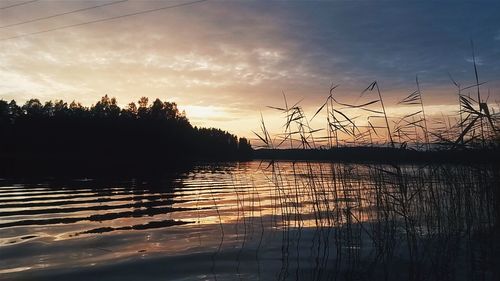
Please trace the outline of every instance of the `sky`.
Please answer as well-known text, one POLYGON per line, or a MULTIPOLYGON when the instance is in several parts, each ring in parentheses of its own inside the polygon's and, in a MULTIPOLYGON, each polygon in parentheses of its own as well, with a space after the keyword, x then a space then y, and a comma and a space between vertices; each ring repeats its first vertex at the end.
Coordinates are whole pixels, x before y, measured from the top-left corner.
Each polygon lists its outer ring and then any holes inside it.
POLYGON ((308 116, 312 116, 327 96, 332 83, 341 85, 335 91, 336 98, 344 102, 357 102, 361 91, 373 81, 378 81, 390 116, 403 115, 412 110, 396 103, 415 90, 415 78, 418 74, 424 102, 429 115, 453 115, 458 110, 456 88, 450 81, 449 74, 463 86, 474 84, 471 41, 473 39, 480 80, 486 82, 480 89, 491 105, 500 99, 500 1, 232 1, 210 0, 201 2, 183 1, 67 1, 40 0, 15 6, 28 0, 11 1, 1 0, 0 7, 0 99, 24 102, 28 99, 78 101, 89 107, 105 94, 115 97, 122 106, 143 96, 176 102, 194 125, 220 128, 240 136, 253 137, 252 131, 259 130, 261 113, 272 131, 279 131, 283 122, 282 116, 266 106, 283 106, 283 92, 289 103, 300 102, 308 116), (98 21, 157 8, 162 10, 103 21, 98 21), (94 6, 103 6, 59 16, 54 15, 94 6))

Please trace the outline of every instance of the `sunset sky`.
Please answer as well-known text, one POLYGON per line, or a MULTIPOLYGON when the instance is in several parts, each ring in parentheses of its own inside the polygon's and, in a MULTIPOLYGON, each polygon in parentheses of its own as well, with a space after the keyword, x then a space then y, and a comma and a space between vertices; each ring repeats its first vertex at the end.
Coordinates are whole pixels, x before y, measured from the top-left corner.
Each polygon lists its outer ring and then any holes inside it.
POLYGON ((252 137, 252 130, 258 130, 261 111, 271 128, 279 129, 279 115, 265 106, 282 106, 284 92, 291 103, 304 99, 301 103, 311 117, 327 95, 331 83, 340 84, 336 95, 341 101, 354 102, 364 88, 374 80, 379 82, 390 115, 404 114, 405 109, 395 105, 397 101, 415 90, 415 75, 419 76, 426 105, 430 114, 452 114, 458 109, 456 91, 449 78, 448 72, 464 86, 475 83, 470 40, 474 41, 480 79, 489 82, 481 87, 485 97, 490 90, 489 102, 493 104, 500 99, 500 1, 387 1, 207 1, 178 6, 191 1, 123 1, 105 6, 18 25, 23 22, 117 1, 59 1, 41 0, 15 6, 28 0, 10 1, 0 0, 0 99, 9 100, 14 99, 21 103, 32 97, 45 101, 53 99, 78 100, 88 107, 105 94, 116 97, 122 106, 143 96, 177 102, 195 125, 221 128, 242 136, 252 137), (154 12, 125 17, 26 36, 22 35, 149 10, 157 8, 165 8, 154 12))

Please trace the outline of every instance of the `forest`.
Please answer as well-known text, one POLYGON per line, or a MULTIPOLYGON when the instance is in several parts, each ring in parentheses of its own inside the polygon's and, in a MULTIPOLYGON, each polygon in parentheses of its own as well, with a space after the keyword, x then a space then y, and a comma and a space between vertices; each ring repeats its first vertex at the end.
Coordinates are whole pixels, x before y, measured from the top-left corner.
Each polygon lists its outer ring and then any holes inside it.
POLYGON ((247 159, 251 157, 252 149, 248 140, 214 128, 201 128, 191 125, 184 112, 180 112, 176 103, 163 101, 157 99, 150 103, 148 97, 142 97, 137 104, 133 102, 121 109, 116 99, 106 95, 89 108, 76 101, 69 103, 62 100, 43 102, 37 99, 31 99, 21 106, 13 100, 9 102, 0 99, 0 173, 33 172, 52 172, 87 171, 103 173, 114 172, 143 171, 152 172, 181 167, 194 161, 235 160, 247 159))

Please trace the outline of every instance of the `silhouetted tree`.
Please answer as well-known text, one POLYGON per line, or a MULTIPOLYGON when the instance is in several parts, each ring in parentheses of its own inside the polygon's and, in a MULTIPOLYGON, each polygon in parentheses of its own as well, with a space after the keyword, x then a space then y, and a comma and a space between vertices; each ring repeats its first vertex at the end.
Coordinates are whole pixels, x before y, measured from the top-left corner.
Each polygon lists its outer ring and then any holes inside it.
POLYGON ((245 138, 241 138, 239 139, 238 148, 239 154, 240 154, 242 158, 249 159, 251 158, 253 150, 249 141, 245 138))
POLYGON ((128 119, 134 119, 136 118, 138 114, 138 110, 136 104, 133 102, 128 104, 127 108, 121 110, 121 116, 128 119))
POLYGON ((138 115, 140 118, 144 118, 147 117, 148 113, 148 103, 149 99, 146 97, 141 97, 139 101, 138 102, 139 105, 138 110, 138 115))
POLYGON ((4 122, 9 121, 10 117, 9 109, 9 105, 6 101, 2 100, 0 100, 0 122, 4 122))
POLYGON ((22 110, 13 99, 9 104, 9 114, 12 122, 13 121, 17 119, 23 115, 23 111, 22 110))
POLYGON ((22 106, 22 110, 29 116, 35 116, 39 117, 43 112, 43 107, 41 103, 38 99, 30 99, 22 106))
POLYGON ((142 97, 138 102, 139 107, 133 102, 123 109, 120 108, 116 99, 105 95, 94 105, 88 108, 75 101, 69 104, 62 100, 50 101, 43 104, 37 99, 30 99, 20 108, 15 101, 7 102, 0 99, 0 129, 3 137, 0 143, 0 168, 10 165, 55 166, 62 168, 69 167, 93 167, 97 169, 145 168, 174 166, 181 162, 188 162, 199 159, 218 160, 249 158, 253 149, 245 138, 240 139, 229 133, 215 128, 199 128, 191 126, 184 112, 179 111, 176 103, 162 101, 156 98, 150 106, 148 97, 142 97))

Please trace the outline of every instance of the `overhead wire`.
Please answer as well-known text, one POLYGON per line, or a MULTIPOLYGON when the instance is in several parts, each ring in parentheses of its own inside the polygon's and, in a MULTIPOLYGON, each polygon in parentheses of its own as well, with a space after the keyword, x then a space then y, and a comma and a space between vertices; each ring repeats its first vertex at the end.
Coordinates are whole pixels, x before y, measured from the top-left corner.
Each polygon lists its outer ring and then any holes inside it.
POLYGON ((0 26, 0 29, 26 24, 49 19, 57 17, 66 15, 80 12, 89 10, 103 7, 121 3, 128 1, 129 0, 121 0, 108 3, 93 6, 74 10, 56 14, 52 15, 28 20, 16 23, 0 26))
POLYGON ((195 1, 166 6, 161 7, 152 9, 135 12, 116 16, 95 20, 80 23, 61 26, 38 31, 34 32, 21 34, 9 37, 4 38, 0 38, 0 41, 4 41, 21 38, 50 32, 60 30, 92 24, 97 23, 110 21, 122 18, 144 14, 156 12, 161 10, 165 10, 184 6, 188 6, 208 1, 209 0, 199 0, 195 1))
POLYGON ((35 2, 40 1, 38 0, 29 0, 31 1, 27 1, 19 3, 13 4, 8 6, 0 7, 0 10, 7 9, 15 7, 29 4, 35 2))

